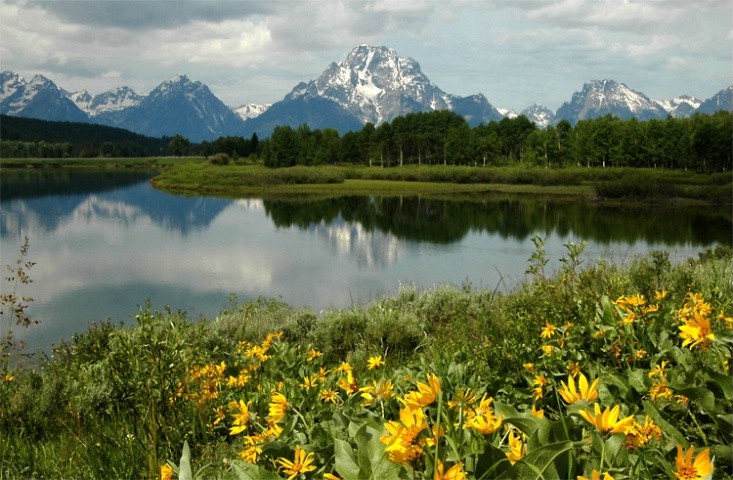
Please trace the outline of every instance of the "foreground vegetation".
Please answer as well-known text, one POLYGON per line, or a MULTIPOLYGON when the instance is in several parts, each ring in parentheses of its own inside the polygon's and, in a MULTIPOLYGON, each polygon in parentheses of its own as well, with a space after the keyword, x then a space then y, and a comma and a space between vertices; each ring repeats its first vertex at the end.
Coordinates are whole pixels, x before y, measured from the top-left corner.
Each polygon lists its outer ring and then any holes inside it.
MULTIPOLYGON (((7 322, 0 384, 1 476, 9 478, 342 478, 350 480, 373 478, 634 478, 730 478, 733 393, 729 362, 731 354, 731 249, 722 247, 673 266, 665 252, 656 251, 625 266, 583 262, 583 245, 569 244, 559 271, 549 274, 542 238, 534 237, 536 250, 528 262, 528 281, 509 294, 447 286, 421 291, 407 288, 367 305, 316 313, 264 298, 240 303, 235 298, 214 320, 190 321, 183 312, 140 310, 133 327, 121 328, 104 321, 55 348, 52 356, 26 364, 12 348, 12 333, 7 322)), ((3 300, 5 319, 27 320, 20 297, 3 300)), ((20 290, 31 268, 26 250, 11 271, 20 290)))

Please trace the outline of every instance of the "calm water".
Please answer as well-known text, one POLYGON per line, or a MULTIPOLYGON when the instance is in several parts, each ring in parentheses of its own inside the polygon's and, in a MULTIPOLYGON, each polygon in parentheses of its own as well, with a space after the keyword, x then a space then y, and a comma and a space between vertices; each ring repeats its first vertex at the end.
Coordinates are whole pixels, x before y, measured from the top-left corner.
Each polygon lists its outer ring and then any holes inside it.
POLYGON ((413 198, 348 197, 325 200, 226 199, 174 196, 150 188, 147 175, 124 172, 84 172, 64 170, 18 172, 3 170, 1 178, 0 224, 2 265, 15 262, 24 234, 30 238, 29 260, 38 263, 30 272, 34 283, 18 293, 35 298, 28 312, 43 322, 20 335, 32 348, 54 344, 98 320, 128 321, 149 298, 155 310, 167 306, 188 311, 190 317, 213 316, 225 306, 230 293, 236 293, 242 301, 261 296, 278 296, 292 305, 321 309, 363 303, 408 283, 421 287, 469 281, 476 287, 505 289, 522 280, 534 247, 530 238, 536 234, 545 237, 551 272, 565 252, 564 243, 587 241, 586 260, 605 256, 621 263, 652 249, 667 249, 675 259, 692 257, 707 247, 731 243, 731 211, 604 208, 579 203, 544 200, 523 196, 488 195, 471 200, 456 201, 413 198))

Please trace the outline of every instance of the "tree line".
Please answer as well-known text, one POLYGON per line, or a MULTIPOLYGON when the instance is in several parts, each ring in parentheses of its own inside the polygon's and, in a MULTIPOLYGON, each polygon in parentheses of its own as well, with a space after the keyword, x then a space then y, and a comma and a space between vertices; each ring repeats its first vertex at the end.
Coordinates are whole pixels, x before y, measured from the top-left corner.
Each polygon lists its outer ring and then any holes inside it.
POLYGON ((390 167, 406 165, 447 165, 500 166, 518 164, 556 168, 571 166, 632 167, 686 169, 707 172, 731 170, 733 123, 730 112, 720 111, 712 115, 698 114, 690 118, 640 121, 636 119, 622 120, 612 115, 581 121, 572 126, 566 119, 543 130, 523 115, 472 127, 459 114, 443 110, 408 114, 377 126, 368 122, 360 131, 351 131, 341 135, 334 128, 312 129, 306 124, 297 127, 277 126, 269 138, 260 141, 255 133, 248 139, 236 136, 221 137, 215 141, 193 144, 180 135, 156 139, 109 127, 65 122, 52 122, 3 116, 0 122, 0 156, 5 158, 121 157, 204 155, 225 154, 233 160, 248 159, 274 168, 298 165, 323 165, 346 164, 390 167))
POLYGON ((574 127, 566 119, 545 129, 539 128, 524 115, 471 128, 462 116, 449 111, 435 111, 408 114, 377 126, 368 122, 360 131, 353 131, 340 136, 335 129, 311 130, 306 124, 296 128, 286 126, 276 127, 269 138, 261 142, 263 164, 273 167, 346 163, 388 167, 411 164, 434 165, 501 166, 515 164, 553 168, 572 166, 631 167, 689 169, 700 171, 727 171, 731 169, 732 155, 733 122, 730 112, 720 111, 712 115, 697 114, 691 118, 641 121, 636 119, 624 120, 609 115, 599 118, 579 121, 574 127))

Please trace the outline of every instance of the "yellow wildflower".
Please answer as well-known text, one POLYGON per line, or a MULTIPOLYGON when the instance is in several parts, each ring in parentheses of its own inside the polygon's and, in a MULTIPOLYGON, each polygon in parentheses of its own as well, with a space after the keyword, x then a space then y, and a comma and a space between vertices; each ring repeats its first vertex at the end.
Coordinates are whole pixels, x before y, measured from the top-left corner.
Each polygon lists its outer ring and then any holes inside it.
POLYGON ((448 406, 452 409, 461 409, 465 410, 478 400, 478 398, 474 392, 469 388, 464 389, 460 387, 452 399, 448 401, 448 406))
POLYGON ((388 421, 384 425, 389 434, 380 437, 380 441, 388 446, 384 449, 389 455, 390 460, 396 463, 406 464, 422 455, 423 451, 418 438, 421 432, 429 426, 421 409, 400 409, 400 422, 394 421, 388 421))
POLYGON ((533 363, 524 363, 523 366, 527 371, 530 374, 534 374, 534 367, 533 363))
POLYGON ((551 345, 543 345, 541 348, 545 355, 550 356, 551 356, 554 351, 554 347, 551 345))
POLYGON ((595 404, 595 414, 587 410, 581 410, 580 413, 585 420, 592 424, 602 433, 627 433, 633 427, 634 421, 633 417, 629 416, 619 420, 620 406, 617 405, 612 408, 607 407, 602 414, 598 404, 595 404))
POLYGON ((470 428, 482 434, 487 435, 492 433, 498 429, 503 421, 503 414, 496 418, 490 405, 493 400, 492 396, 488 398, 486 394, 484 394, 477 408, 470 409, 467 413, 468 417, 466 423, 464 424, 464 428, 470 428))
POLYGON ((614 476, 613 478, 609 473, 605 472, 601 478, 601 473, 594 469, 592 472, 591 477, 592 478, 588 479, 588 477, 582 476, 578 476, 577 479, 578 480, 614 480, 614 476))
POLYGON ((160 479, 163 480, 171 480, 175 471, 173 469, 167 462, 160 467, 160 479))
POLYGON ((269 419, 274 423, 278 423, 283 420, 288 410, 288 403, 286 397, 280 393, 274 393, 271 397, 271 402, 269 405, 269 419))
POLYGON ((427 384, 419 382, 417 384, 418 391, 409 392, 401 402, 409 409, 421 408, 431 404, 436 400, 441 390, 441 386, 438 377, 434 374, 431 373, 427 375, 427 384))
POLYGON ((319 398, 322 402, 336 404, 339 398, 337 393, 331 388, 328 388, 321 391, 319 395, 319 398))
POLYGON ((673 472, 676 478, 682 480, 692 480, 701 479, 710 476, 713 470, 713 466, 710 460, 710 450, 706 449, 699 453, 693 460, 694 446, 691 446, 684 456, 682 447, 678 445, 678 451, 676 459, 676 463, 677 471, 673 472))
POLYGON ((655 401, 659 398, 665 398, 672 401, 673 396, 673 392, 667 385, 667 380, 663 377, 659 380, 661 381, 654 382, 650 388, 649 393, 651 400, 655 401))
POLYGON ((307 362, 311 362, 322 355, 322 353, 317 350, 311 348, 307 354, 307 362))
POLYGON ((280 466, 277 471, 283 470, 285 474, 289 475, 288 480, 291 480, 300 475, 316 469, 316 466, 314 465, 313 452, 308 452, 301 450, 300 446, 296 446, 294 457, 294 462, 282 457, 275 460, 280 466))
POLYGON ((670 363, 668 360, 661 361, 661 365, 655 365, 650 371, 648 375, 649 378, 652 378, 656 376, 661 376, 659 377, 664 378, 665 374, 665 370, 666 366, 670 363))
POLYGON ((239 413, 233 413, 231 414, 234 419, 233 425, 230 429, 230 435, 235 435, 245 431, 251 419, 251 414, 249 410, 249 404, 245 404, 241 399, 237 402, 230 402, 229 406, 231 410, 239 410, 239 413))
POLYGON ((341 478, 330 473, 324 473, 323 478, 326 480, 342 480, 341 478))
POLYGON ((308 390, 317 386, 319 381, 319 377, 315 374, 312 375, 304 377, 303 382, 300 386, 305 389, 308 390))
POLYGON ((338 367, 333 371, 336 372, 349 372, 353 371, 353 367, 347 362, 342 362, 339 367, 338 367))
POLYGON ((693 318, 685 320, 685 325, 680 326, 678 327, 680 331, 679 335, 684 341, 682 345, 683 348, 689 345, 690 350, 691 349, 699 344, 704 351, 711 340, 712 341, 716 336, 712 333, 709 320, 703 316, 693 312, 693 318))
POLYGON ((463 469, 463 463, 456 464, 449 469, 445 473, 443 463, 438 459, 434 477, 434 480, 464 480, 466 477, 466 473, 463 469))
POLYGON ((588 381, 585 375, 579 372, 579 380, 578 382, 579 392, 576 388, 576 384, 574 378, 571 376, 568 377, 568 382, 567 386, 564 381, 561 382, 562 388, 558 391, 566 403, 572 404, 580 402, 592 402, 598 398, 597 388, 599 383, 599 377, 589 386, 588 381))
POLYGON ((369 358, 368 361, 368 370, 372 370, 385 365, 384 361, 381 356, 374 356, 369 358))
POLYGON ((637 351, 636 350, 635 357, 638 361, 639 360, 643 359, 647 354, 649 352, 647 352, 643 349, 641 349, 637 351))
POLYGON ((659 301, 663 299, 667 296, 668 293, 667 290, 662 290, 661 292, 659 291, 655 291, 654 298, 655 301, 659 301))
POLYGON ((505 453, 505 454, 513 466, 517 462, 526 455, 526 447, 521 437, 515 437, 513 428, 509 433, 508 442, 511 451, 505 453))
POLYGON ((268 439, 263 437, 260 433, 256 433, 252 435, 243 437, 245 446, 243 450, 238 453, 238 457, 242 460, 248 463, 256 464, 259 456, 262 452, 261 444, 267 443, 268 439))
POLYGON ((393 387, 391 380, 386 380, 380 379, 379 382, 372 380, 372 385, 369 385, 360 389, 362 398, 364 398, 364 402, 362 402, 361 406, 369 406, 377 402, 383 403, 384 401, 388 400, 394 396, 393 387))
POLYGON ((555 335, 557 329, 558 328, 548 322, 546 322, 546 326, 545 327, 541 333, 541 338, 549 339, 555 335))
POLYGON ((359 391, 359 387, 354 378, 353 374, 351 370, 346 371, 346 376, 341 376, 337 382, 337 385, 351 396, 359 391))
POLYGON ((662 436, 662 431, 659 426, 655 424, 653 420, 648 416, 646 416, 644 425, 635 422, 631 430, 627 434, 627 438, 624 444, 629 448, 637 448, 642 447, 652 440, 659 440, 662 436))
POLYGON ((545 417, 545 413, 543 409, 536 409, 536 405, 534 403, 532 407, 531 413, 534 417, 539 418, 541 419, 545 417))
POLYGON ((571 377, 576 377, 581 374, 581 371, 579 366, 577 362, 572 363, 566 367, 571 377))

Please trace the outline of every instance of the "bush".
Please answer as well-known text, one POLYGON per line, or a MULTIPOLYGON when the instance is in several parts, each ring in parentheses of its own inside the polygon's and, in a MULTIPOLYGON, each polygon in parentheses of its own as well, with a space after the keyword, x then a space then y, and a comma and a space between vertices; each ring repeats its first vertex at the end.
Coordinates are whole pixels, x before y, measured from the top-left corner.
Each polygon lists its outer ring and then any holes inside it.
POLYGON ((209 163, 213 165, 221 165, 221 166, 229 164, 230 160, 229 156, 225 153, 217 153, 209 158, 209 163))

